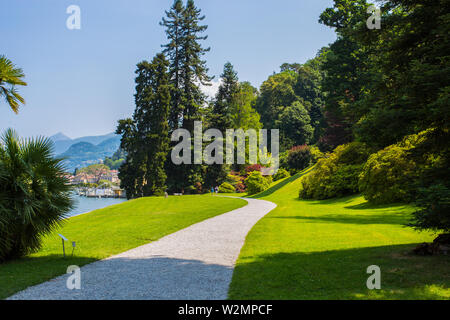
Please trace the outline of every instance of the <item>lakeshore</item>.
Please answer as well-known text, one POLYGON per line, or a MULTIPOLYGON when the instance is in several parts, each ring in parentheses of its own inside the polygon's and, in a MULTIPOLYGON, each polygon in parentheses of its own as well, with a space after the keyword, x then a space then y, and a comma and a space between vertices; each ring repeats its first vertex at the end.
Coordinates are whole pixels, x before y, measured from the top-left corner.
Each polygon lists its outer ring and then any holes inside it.
POLYGON ((70 211, 67 216, 68 218, 81 215, 90 212, 94 210, 101 209, 115 204, 122 203, 126 201, 126 199, 120 198, 116 198, 100 197, 102 198, 94 197, 88 197, 77 195, 74 196, 75 204, 75 208, 70 211))

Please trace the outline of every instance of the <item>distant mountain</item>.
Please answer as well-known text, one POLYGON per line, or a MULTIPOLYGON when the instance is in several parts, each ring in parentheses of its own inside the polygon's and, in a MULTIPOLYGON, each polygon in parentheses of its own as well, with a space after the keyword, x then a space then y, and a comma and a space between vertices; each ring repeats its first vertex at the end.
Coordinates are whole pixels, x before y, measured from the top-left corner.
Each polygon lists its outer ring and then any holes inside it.
POLYGON ((83 137, 71 140, 56 140, 65 136, 62 134, 57 134, 50 138, 54 141, 56 154, 60 157, 66 158, 64 162, 68 171, 71 172, 78 168, 84 167, 91 164, 100 163, 106 157, 111 157, 118 149, 120 145, 120 136, 113 133, 100 136, 93 136, 83 137))
POLYGON ((62 141, 69 141, 73 140, 62 133, 60 132, 56 134, 50 137, 50 138, 53 142, 62 141))
POLYGON ((95 136, 87 136, 74 139, 71 139, 62 133, 58 133, 49 138, 54 142, 54 150, 55 154, 59 154, 63 153, 69 149, 71 145, 81 142, 88 142, 95 145, 99 144, 108 139, 118 137, 115 133, 110 133, 105 135, 95 136))

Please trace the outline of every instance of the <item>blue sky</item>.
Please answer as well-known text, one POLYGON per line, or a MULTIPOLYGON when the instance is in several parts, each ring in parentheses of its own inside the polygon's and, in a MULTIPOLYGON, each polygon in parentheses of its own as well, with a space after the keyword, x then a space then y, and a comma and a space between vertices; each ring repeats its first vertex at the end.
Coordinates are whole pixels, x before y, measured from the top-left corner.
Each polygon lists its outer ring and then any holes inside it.
MULTIPOLYGON (((166 42, 164 29, 158 24, 165 12, 172 4, 172 0, 107 0, 17 0, 0 2, 0 38, 2 43, 0 53, 5 55, 24 70, 28 86, 19 89, 27 103, 16 116, 4 102, 0 100, 0 130, 10 127, 14 128, 23 136, 51 135, 61 131, 72 138, 88 135, 99 135, 114 131, 117 120, 131 116, 134 109, 134 72, 136 63, 144 59, 150 60, 161 49, 160 45, 166 42), (73 3, 81 8, 81 30, 70 30, 66 28, 67 13, 66 8, 73 3)), ((332 30, 318 23, 319 14, 332 4, 332 0, 195 0, 206 16, 205 23, 209 26, 207 33, 209 37, 204 46, 211 46, 211 51, 206 57, 210 73, 218 78, 225 62, 230 61, 235 67, 241 81, 250 81, 256 88, 285 62, 304 62, 315 55, 318 49, 334 41, 335 35, 332 30)))

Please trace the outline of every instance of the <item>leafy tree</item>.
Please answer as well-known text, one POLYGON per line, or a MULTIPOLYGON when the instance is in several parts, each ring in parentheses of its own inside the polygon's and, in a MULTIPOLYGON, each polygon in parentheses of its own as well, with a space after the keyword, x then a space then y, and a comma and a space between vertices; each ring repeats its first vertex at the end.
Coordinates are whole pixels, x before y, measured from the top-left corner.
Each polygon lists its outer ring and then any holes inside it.
POLYGON ((235 97, 234 102, 231 109, 232 125, 233 128, 241 128, 245 130, 249 129, 253 129, 258 130, 262 128, 262 124, 260 122, 260 116, 254 107, 258 94, 257 89, 252 86, 249 82, 239 82, 239 89, 235 97))
POLYGON ((304 106, 298 101, 295 101, 292 105, 284 110, 281 114, 279 119, 276 123, 276 127, 280 128, 280 133, 283 139, 282 144, 284 144, 285 148, 288 148, 296 144, 308 144, 312 140, 314 131, 313 127, 311 125, 311 120, 308 112, 304 106))
POLYGON ((84 173, 89 174, 94 176, 96 183, 100 181, 102 176, 110 172, 109 167, 104 164, 94 164, 87 167, 79 169, 77 172, 78 174, 80 173, 84 173))
POLYGON ((432 127, 439 127, 448 128, 450 107, 449 96, 450 65, 449 60, 450 38, 449 16, 450 6, 447 1, 392 0, 383 4, 381 10, 383 14, 382 28, 378 32, 364 33, 362 26, 355 31, 355 38, 371 53, 369 57, 373 70, 377 70, 377 76, 372 78, 370 92, 361 103, 363 116, 358 125, 356 132, 359 139, 379 148, 396 143, 408 134, 414 134, 432 127))
MULTIPOLYGON (((323 133, 324 124, 325 126, 323 111, 325 97, 322 88, 322 81, 324 74, 322 67, 325 58, 324 57, 325 47, 318 52, 317 56, 313 59, 308 60, 305 64, 300 66, 297 70, 297 81, 294 88, 296 93, 303 101, 299 102, 304 105, 308 112, 311 120, 311 125, 315 131, 310 143, 316 143, 323 133)), ((297 143, 301 143, 299 140, 297 143)))
POLYGON ((4 55, 0 55, 0 98, 4 97, 6 101, 14 112, 18 113, 20 103, 25 104, 25 100, 18 92, 14 86, 21 85, 26 87, 27 83, 23 81, 24 75, 22 69, 18 68, 8 59, 4 55))
POLYGON ((333 149, 337 146, 352 141, 354 137, 353 130, 355 125, 363 114, 359 109, 362 105, 361 100, 368 91, 367 87, 373 79, 375 73, 371 65, 369 49, 355 38, 355 29, 364 28, 364 32, 374 32, 366 28, 366 21, 368 17, 367 10, 369 6, 365 0, 335 0, 333 8, 327 8, 320 16, 319 22, 336 30, 338 38, 324 53, 324 59, 322 67, 324 72, 322 87, 325 94, 325 116, 327 127, 320 144, 322 150, 328 151, 333 149))
POLYGON ((305 116, 303 111, 306 110, 308 119, 307 123, 303 120, 301 125, 307 124, 308 127, 297 129, 308 132, 308 142, 315 143, 319 138, 322 132, 324 124, 322 111, 324 102, 321 87, 323 72, 321 68, 324 58, 323 49, 315 58, 308 61, 304 65, 296 64, 283 64, 281 67, 281 73, 275 74, 269 77, 262 85, 260 90, 261 92, 255 103, 255 107, 261 116, 261 120, 265 128, 276 129, 281 129, 282 146, 282 150, 287 150, 294 145, 305 143, 304 139, 293 133, 283 125, 286 119, 299 112, 298 104, 303 105, 302 118, 305 116))
POLYGON ((105 157, 104 161, 102 162, 112 170, 117 170, 122 165, 125 160, 126 156, 126 152, 120 148, 110 157, 105 157))
POLYGON ((260 94, 256 103, 255 107, 261 118, 264 128, 271 129, 276 128, 275 122, 284 109, 289 106, 295 101, 298 101, 299 99, 295 92, 294 87, 296 83, 296 73, 293 71, 284 71, 284 72, 272 75, 261 85, 260 94))
POLYGON ((61 225, 66 214, 71 210, 73 203, 70 195, 71 187, 65 175, 65 170, 61 159, 53 157, 53 145, 51 140, 42 137, 33 139, 21 140, 13 130, 9 129, 2 136, 0 146, 0 261, 19 257, 38 250, 41 246, 42 236, 48 234, 61 225))

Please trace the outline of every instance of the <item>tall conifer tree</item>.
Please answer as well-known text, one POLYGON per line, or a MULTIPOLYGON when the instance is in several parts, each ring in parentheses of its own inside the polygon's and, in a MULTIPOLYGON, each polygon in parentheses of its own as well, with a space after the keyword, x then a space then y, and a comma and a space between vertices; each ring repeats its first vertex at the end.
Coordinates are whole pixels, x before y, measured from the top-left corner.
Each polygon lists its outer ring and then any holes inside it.
POLYGON ((173 5, 169 11, 166 11, 166 17, 161 20, 160 25, 164 27, 169 42, 161 47, 164 48, 163 52, 169 60, 169 71, 171 87, 171 105, 169 114, 169 128, 171 132, 179 127, 181 122, 183 112, 182 97, 182 80, 181 75, 182 57, 182 45, 184 38, 183 22, 184 6, 181 0, 175 0, 173 5))
POLYGON ((163 54, 157 54, 151 63, 144 61, 137 65, 137 69, 135 102, 136 106, 133 118, 119 121, 117 133, 122 135, 121 146, 127 153, 127 159, 120 169, 120 178, 129 198, 162 194, 166 188, 166 175, 164 167, 169 149, 168 123, 170 103, 170 91, 169 76, 167 72, 168 62, 163 54))
MULTIPOLYGON (((193 0, 188 0, 185 8, 181 0, 175 0, 174 4, 161 23, 166 29, 166 33, 169 41, 164 47, 169 60, 169 68, 170 80, 173 86, 172 93, 172 100, 170 110, 170 132, 180 127, 187 129, 193 136, 194 122, 201 119, 201 109, 205 103, 205 96, 202 92, 200 86, 210 84, 211 79, 207 74, 206 60, 202 60, 205 53, 209 51, 209 48, 203 48, 200 42, 208 37, 200 35, 207 30, 207 25, 199 25, 205 17, 201 15, 201 10, 196 7, 193 0)), ((188 186, 201 181, 201 165, 187 165, 175 166, 169 160, 166 167, 170 189, 180 191, 188 186)))
MULTIPOLYGON (((235 71, 231 63, 227 62, 224 66, 224 70, 221 76, 221 83, 217 92, 213 106, 210 122, 210 127, 221 131, 223 135, 223 143, 224 145, 226 129, 233 128, 233 116, 232 112, 236 109, 235 105, 237 102, 238 95, 240 90, 237 73, 235 71)), ((222 164, 213 164, 208 166, 206 172, 206 184, 209 186, 213 186, 222 183, 226 178, 229 167, 224 163, 222 164)))

